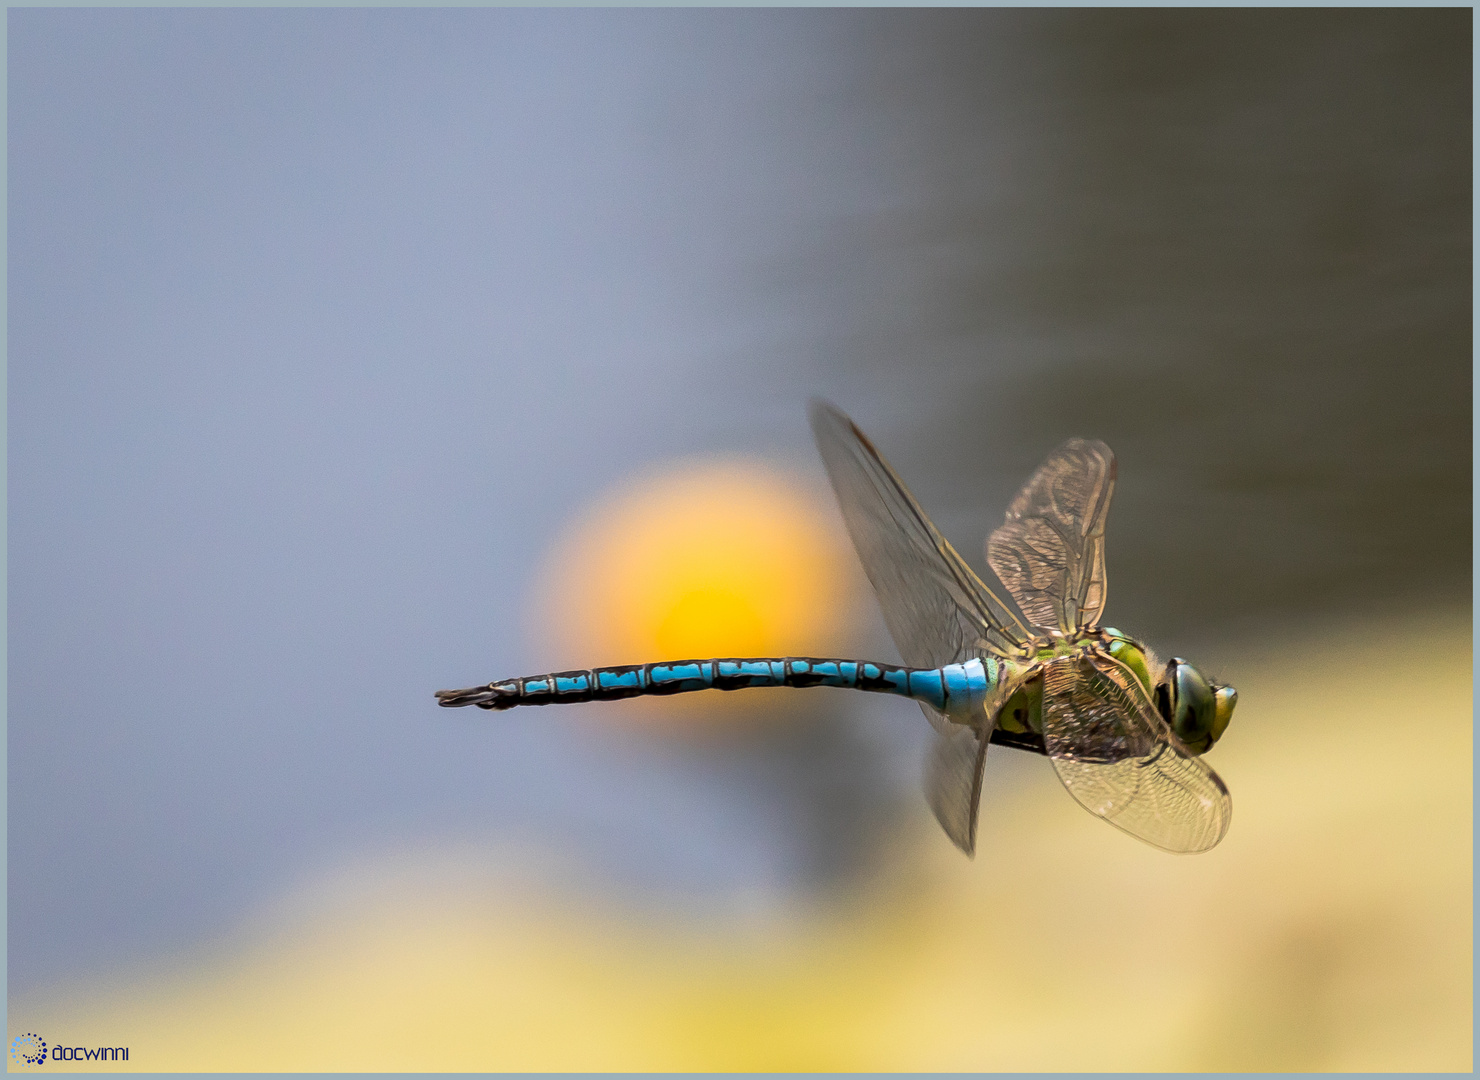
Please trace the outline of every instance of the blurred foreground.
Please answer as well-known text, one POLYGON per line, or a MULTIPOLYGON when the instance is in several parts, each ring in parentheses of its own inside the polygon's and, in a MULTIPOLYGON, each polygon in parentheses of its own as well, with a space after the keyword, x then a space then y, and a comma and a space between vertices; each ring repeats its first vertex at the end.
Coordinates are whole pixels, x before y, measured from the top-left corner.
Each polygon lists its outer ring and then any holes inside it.
POLYGON ((1008 785, 984 818, 978 859, 961 859, 920 805, 882 873, 777 913, 702 917, 621 898, 546 853, 493 849, 389 854, 323 880, 230 942, 137 972, 108 987, 76 985, 11 1001, 10 1030, 86 1045, 127 1045, 137 1070, 907 1070, 1469 1070, 1472 1066, 1472 697, 1469 612, 1455 613, 1247 649, 1216 674, 1239 687, 1240 713, 1213 760, 1235 795, 1234 825, 1222 846, 1206 856, 1172 858, 1095 822, 1067 798, 1045 764, 1036 783, 1008 785))

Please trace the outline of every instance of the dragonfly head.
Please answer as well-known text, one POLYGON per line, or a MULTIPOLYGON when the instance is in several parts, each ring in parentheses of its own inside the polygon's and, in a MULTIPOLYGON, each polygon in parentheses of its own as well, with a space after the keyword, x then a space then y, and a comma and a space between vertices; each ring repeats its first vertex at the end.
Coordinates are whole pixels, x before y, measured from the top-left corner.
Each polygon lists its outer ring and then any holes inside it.
POLYGON ((1197 754, 1206 753, 1225 731, 1230 721, 1237 699, 1235 688, 1210 682, 1198 670, 1181 658, 1174 657, 1168 662, 1161 678, 1155 687, 1154 696, 1158 710, 1177 736, 1187 748, 1197 754))

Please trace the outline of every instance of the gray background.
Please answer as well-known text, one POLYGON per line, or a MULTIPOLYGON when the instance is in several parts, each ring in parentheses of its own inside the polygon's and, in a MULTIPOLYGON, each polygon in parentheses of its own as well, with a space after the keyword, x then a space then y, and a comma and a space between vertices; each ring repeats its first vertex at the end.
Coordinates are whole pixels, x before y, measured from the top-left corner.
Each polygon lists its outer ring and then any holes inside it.
POLYGON ((755 887, 808 890, 851 880, 891 815, 927 813, 912 788, 915 717, 860 702, 780 740, 716 754, 652 745, 616 760, 560 718, 499 722, 434 710, 430 690, 540 667, 515 604, 560 525, 635 470, 690 454, 747 452, 815 471, 802 405, 820 393, 854 413, 969 559, 1037 459, 1071 433, 1110 441, 1122 466, 1109 540, 1112 621, 1189 655, 1223 655, 1258 636, 1470 601, 1470 13, 1466 11, 9 11, 9 25, 9 976, 12 993, 209 937, 317 867, 361 851, 516 831, 579 857, 626 888, 707 904, 755 887))

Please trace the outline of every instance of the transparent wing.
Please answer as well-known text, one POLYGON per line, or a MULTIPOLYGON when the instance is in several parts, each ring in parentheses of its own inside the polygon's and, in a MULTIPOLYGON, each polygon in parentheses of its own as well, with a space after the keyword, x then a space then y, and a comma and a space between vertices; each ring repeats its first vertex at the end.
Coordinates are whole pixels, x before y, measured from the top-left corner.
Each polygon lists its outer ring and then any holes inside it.
POLYGON ((825 402, 814 401, 809 412, 815 437, 857 553, 878 598, 887 625, 906 665, 929 668, 989 654, 1019 655, 1018 645, 1026 633, 1009 610, 983 583, 940 534, 878 451, 848 417, 825 402))
POLYGON ((947 835, 966 855, 974 854, 978 810, 989 732, 961 725, 949 725, 949 730, 939 731, 926 764, 925 790, 928 802, 947 835))
POLYGON ((1042 463, 1009 507, 1005 522, 987 540, 987 561, 1034 627, 1068 634, 1097 625, 1105 604, 1104 529, 1116 477, 1114 453, 1102 441, 1070 439, 1042 463))
MULTIPOLYGON (((1012 656, 1027 631, 942 537, 885 459, 846 415, 825 402, 814 401, 809 411, 813 432, 855 548, 878 599, 887 625, 906 665, 931 668, 989 654, 1012 656)), ((926 795, 935 815, 952 841, 969 855, 973 851, 983 766, 992 727, 984 713, 976 724, 956 724, 922 701, 921 710, 937 731, 937 741, 927 762, 926 795)))
POLYGON ((1124 665, 1098 650, 1087 650, 1044 664, 1043 719, 1045 747, 1064 786, 1083 807, 1126 832, 1166 851, 1191 853, 1205 851, 1216 845, 1226 833, 1231 815, 1231 797, 1218 775, 1179 741, 1153 707, 1139 681, 1124 665))

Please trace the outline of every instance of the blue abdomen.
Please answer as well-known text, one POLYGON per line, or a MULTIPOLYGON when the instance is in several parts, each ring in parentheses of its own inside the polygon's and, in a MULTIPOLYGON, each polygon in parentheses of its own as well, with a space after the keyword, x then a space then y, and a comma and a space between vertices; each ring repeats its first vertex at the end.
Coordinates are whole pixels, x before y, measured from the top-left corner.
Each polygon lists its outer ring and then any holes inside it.
POLYGON ((939 711, 972 724, 1000 677, 1002 668, 996 659, 975 659, 934 669, 918 669, 864 661, 789 657, 781 658, 694 660, 560 672, 492 683, 462 691, 441 691, 437 695, 442 706, 476 705, 486 709, 504 709, 516 706, 608 700, 647 695, 668 695, 709 689, 730 690, 783 686, 795 688, 826 686, 896 694, 927 703, 939 711))

